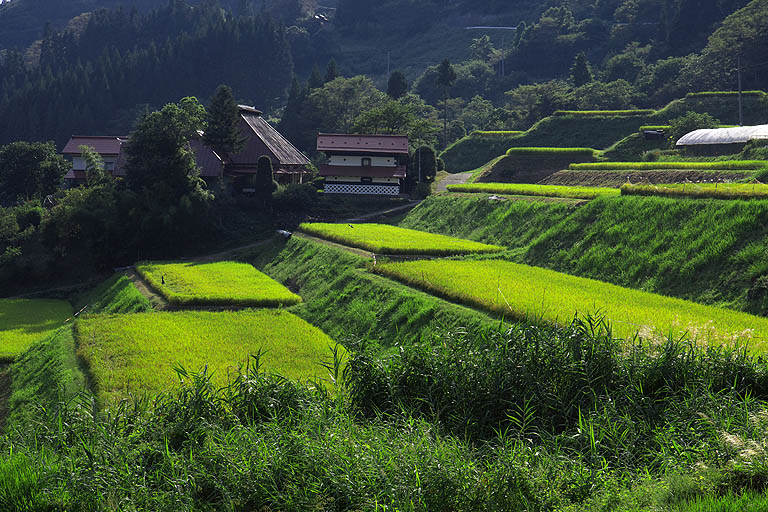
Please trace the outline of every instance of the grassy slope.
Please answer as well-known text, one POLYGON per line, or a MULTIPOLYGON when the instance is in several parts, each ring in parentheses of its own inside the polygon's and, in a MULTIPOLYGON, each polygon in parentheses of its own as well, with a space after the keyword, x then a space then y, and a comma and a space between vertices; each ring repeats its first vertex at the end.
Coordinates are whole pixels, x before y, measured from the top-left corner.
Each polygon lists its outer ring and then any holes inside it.
POLYGON ((76 304, 76 310, 79 311, 87 306, 85 313, 134 313, 152 310, 151 304, 125 275, 115 274, 94 289, 79 297, 76 304))
POLYGON ((61 326, 66 319, 72 315, 72 307, 68 302, 57 300, 37 299, 33 300, 23 299, 0 299, 0 360, 10 361, 28 348, 35 342, 45 337, 61 326))
POLYGON ((266 310, 246 310, 234 312, 216 312, 141 313, 126 315, 92 315, 78 321, 75 328, 78 345, 78 353, 89 365, 101 404, 107 404, 130 394, 153 394, 164 391, 178 381, 173 368, 178 364, 195 373, 205 367, 212 372, 217 383, 226 383, 229 372, 247 364, 250 356, 262 350, 261 360, 266 369, 292 379, 321 378, 327 376, 320 363, 329 359, 334 342, 320 330, 297 317, 284 311, 266 310))
POLYGON ((71 325, 59 329, 21 354, 10 368, 12 383, 12 391, 9 401, 9 415, 7 421, 10 426, 19 425, 31 415, 36 414, 35 405, 51 410, 61 401, 67 401, 77 394, 87 389, 87 379, 79 364, 75 352, 75 346, 71 325))
POLYGON ((653 197, 599 198, 582 205, 518 201, 492 202, 484 198, 436 196, 427 200, 411 212, 402 223, 405 227, 427 229, 437 232, 505 245, 515 250, 506 253, 515 261, 554 269, 572 274, 713 305, 723 305, 761 315, 768 307, 768 201, 679 200, 653 197))
POLYGON ((291 308, 292 312, 318 326, 335 339, 351 345, 359 341, 387 347, 421 341, 438 339, 448 332, 460 330, 475 333, 498 327, 499 322, 483 314, 461 306, 455 305, 362 270, 366 262, 363 258, 314 242, 293 238, 290 242, 276 244, 268 251, 241 255, 272 277, 301 292, 306 302, 291 308))

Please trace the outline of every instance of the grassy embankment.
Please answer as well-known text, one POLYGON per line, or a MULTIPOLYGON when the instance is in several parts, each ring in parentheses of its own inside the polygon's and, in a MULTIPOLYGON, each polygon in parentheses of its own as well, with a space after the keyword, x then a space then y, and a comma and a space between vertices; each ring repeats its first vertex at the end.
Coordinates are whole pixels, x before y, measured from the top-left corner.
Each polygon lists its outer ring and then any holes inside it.
POLYGON ((464 306, 456 305, 388 279, 370 273, 365 270, 368 260, 345 251, 307 240, 294 238, 287 242, 276 241, 268 250, 261 249, 243 253, 239 257, 250 262, 275 279, 299 291, 305 300, 288 310, 320 328, 334 339, 355 348, 367 347, 374 350, 441 340, 451 333, 466 332, 475 337, 499 327, 499 321, 464 306))
POLYGON ((487 244, 419 231, 405 229, 390 225, 374 224, 350 224, 304 223, 298 228, 304 232, 325 239, 380 254, 396 255, 400 254, 433 255, 437 256, 499 252, 502 248, 487 244))
POLYGON ((0 361, 6 362, 11 361, 37 341, 48 336, 63 324, 72 314, 72 308, 69 302, 58 300, 37 299, 33 300, 23 299, 0 299, 0 361))
POLYGON ((425 260, 421 261, 379 264, 374 268, 376 272, 457 302, 484 309, 516 319, 528 321, 538 319, 561 324, 570 322, 575 314, 588 314, 601 313, 612 325, 615 333, 622 338, 632 338, 636 333, 645 339, 660 339, 667 335, 674 337, 689 335, 698 342, 719 344, 724 341, 749 340, 751 350, 759 354, 768 348, 768 319, 726 309, 712 307, 613 285, 599 281, 577 277, 554 271, 500 260, 468 261, 425 260))
POLYGON ((531 184, 489 183, 474 183, 470 184, 464 184, 450 185, 446 188, 449 192, 482 193, 534 196, 585 199, 592 199, 599 196, 616 196, 620 194, 619 190, 614 188, 600 187, 575 187, 531 184))
POLYGON ((445 195, 429 198, 410 213, 400 225, 506 246, 506 257, 517 262, 548 268, 619 285, 686 299, 705 304, 729 307, 756 314, 768 312, 768 201, 683 200, 657 197, 601 197, 580 205, 522 200, 495 202, 482 197, 445 195))
POLYGON ((243 263, 229 262, 202 263, 198 262, 145 262, 136 265, 138 272, 161 294, 172 304, 178 306, 227 306, 232 305, 262 307, 273 307, 296 304, 301 301, 300 297, 251 266, 243 263))
POLYGON ((151 304, 125 275, 117 274, 108 279, 92 290, 78 297, 76 301, 76 310, 79 311, 85 307, 84 313, 88 314, 97 313, 113 314, 122 313, 135 313, 148 311, 152 309, 151 304))
POLYGON ((102 404, 109 404, 132 393, 138 395, 163 392, 179 381, 173 369, 178 365, 195 372, 205 367, 217 383, 226 383, 229 373, 247 364, 251 355, 262 352, 261 361, 266 369, 292 379, 324 378, 328 375, 319 363, 331 359, 334 342, 319 329, 288 312, 269 310, 248 310, 236 312, 217 312, 142 313, 123 315, 95 315, 78 320, 75 331, 79 355, 86 361, 93 377, 97 395, 102 404))
POLYGON ((503 157, 494 159, 479 170, 473 171, 473 181, 492 182, 535 183, 547 176, 566 168, 572 163, 581 162, 592 162, 597 159, 598 151, 588 148, 514 147, 509 149, 503 157))

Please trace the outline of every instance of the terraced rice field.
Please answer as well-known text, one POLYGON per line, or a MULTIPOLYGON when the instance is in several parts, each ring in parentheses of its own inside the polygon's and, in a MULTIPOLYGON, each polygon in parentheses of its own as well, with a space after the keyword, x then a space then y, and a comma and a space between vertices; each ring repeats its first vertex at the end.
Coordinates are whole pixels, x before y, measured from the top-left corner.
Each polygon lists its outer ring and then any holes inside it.
POLYGON ((501 247, 442 235, 379 224, 354 224, 302 223, 299 228, 303 232, 328 240, 380 254, 403 255, 413 254, 424 255, 455 255, 475 253, 490 253, 502 251, 501 247))
POLYGON ((33 343, 47 336, 62 325, 72 314, 72 307, 67 301, 55 300, 0 299, 0 361, 10 361, 26 350, 33 343))
POLYGON ((173 305, 182 306, 222 306, 235 305, 259 307, 270 307, 291 305, 301 302, 301 298, 279 283, 247 264, 235 262, 200 263, 192 262, 147 262, 137 265, 137 270, 147 282, 173 305))
MULTIPOLYGON (((78 320, 75 327, 79 354, 87 363, 94 378, 96 391, 101 404, 108 404, 132 394, 156 394, 170 389, 178 380, 173 367, 180 365, 190 371, 199 371, 205 367, 214 374, 214 382, 225 383, 230 372, 247 363, 251 355, 261 351, 263 368, 291 379, 326 378, 328 372, 319 364, 332 358, 333 341, 319 329, 292 314, 278 310, 246 310, 235 312, 209 312, 141 313, 121 315, 94 315, 78 320)), ((346 354, 343 348, 338 347, 342 354, 346 354)))
POLYGON ((453 300, 515 318, 533 318, 555 323, 569 322, 575 314, 602 313, 611 324, 615 334, 621 337, 630 337, 638 333, 641 337, 655 339, 669 335, 680 336, 686 333, 701 342, 719 342, 735 340, 748 340, 751 351, 760 352, 768 348, 768 319, 726 309, 707 306, 683 300, 621 287, 594 280, 576 277, 546 269, 522 265, 500 260, 466 261, 432 260, 381 264, 375 267, 376 272, 453 300))
POLYGON ((473 183, 471 184, 464 184, 450 185, 446 188, 451 192, 484 193, 535 196, 586 199, 592 199, 599 196, 615 196, 621 194, 616 188, 598 187, 564 186, 529 184, 493 183, 473 183))
POLYGON ((768 199, 768 185, 761 183, 684 183, 682 184, 640 185, 625 184, 621 188, 621 195, 662 196, 700 198, 733 199, 768 199))

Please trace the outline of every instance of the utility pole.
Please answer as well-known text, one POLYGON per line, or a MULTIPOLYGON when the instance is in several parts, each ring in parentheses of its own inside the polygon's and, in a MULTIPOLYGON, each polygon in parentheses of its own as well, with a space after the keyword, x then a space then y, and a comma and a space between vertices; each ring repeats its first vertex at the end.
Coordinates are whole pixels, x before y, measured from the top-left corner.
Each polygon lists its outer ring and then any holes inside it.
POLYGON ((743 114, 742 91, 742 82, 741 65, 740 54, 737 58, 738 72, 738 106, 739 122, 739 126, 743 126, 743 114))
POLYGON ((390 69, 391 55, 391 51, 388 51, 387 56, 387 81, 389 81, 390 77, 390 69))

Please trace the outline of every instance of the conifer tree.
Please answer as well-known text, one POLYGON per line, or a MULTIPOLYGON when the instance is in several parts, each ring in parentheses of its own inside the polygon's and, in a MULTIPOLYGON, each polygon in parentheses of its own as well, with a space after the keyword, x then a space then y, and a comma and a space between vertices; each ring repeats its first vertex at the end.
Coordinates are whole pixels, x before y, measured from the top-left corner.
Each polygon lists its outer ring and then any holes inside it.
POLYGON ((311 74, 308 81, 308 86, 309 90, 317 89, 323 86, 324 82, 317 64, 315 64, 311 74))
POLYGON ((237 153, 242 150, 245 144, 245 140, 239 128, 239 110, 234 98, 232 91, 228 86, 222 84, 217 89, 207 110, 203 141, 217 152, 221 158, 225 159, 229 155, 237 153))
POLYGON ((582 51, 576 57, 570 71, 570 79, 574 86, 578 87, 587 84, 593 80, 593 76, 588 62, 586 56, 582 51))
POLYGON ((399 99, 408 92, 409 85, 405 75, 402 71, 396 70, 390 76, 387 88, 387 94, 393 99, 399 99))
POLYGON ((325 78, 324 81, 326 83, 332 81, 340 76, 337 67, 335 60, 331 58, 327 65, 325 78))

